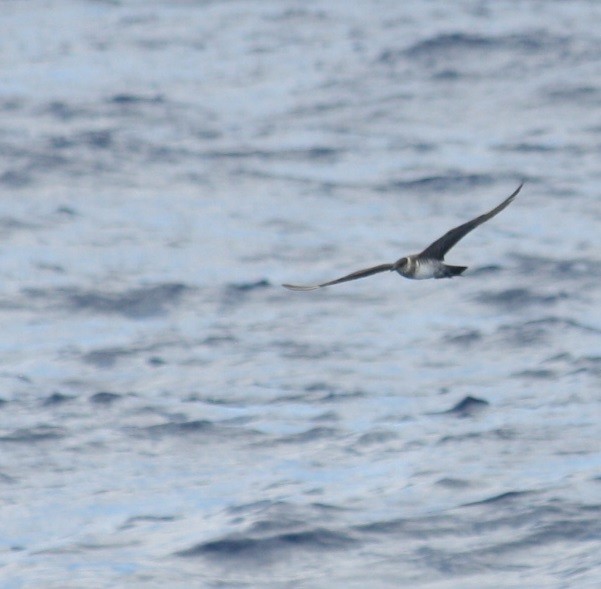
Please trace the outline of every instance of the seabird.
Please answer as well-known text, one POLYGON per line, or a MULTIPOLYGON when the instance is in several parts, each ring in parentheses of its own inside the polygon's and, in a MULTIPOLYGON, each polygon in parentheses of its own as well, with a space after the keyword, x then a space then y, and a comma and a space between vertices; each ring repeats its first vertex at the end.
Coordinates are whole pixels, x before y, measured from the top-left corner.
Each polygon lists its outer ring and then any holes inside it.
POLYGON ((466 270, 467 266, 456 266, 445 264, 444 259, 446 253, 471 231, 499 213, 511 203, 521 190, 523 182, 511 195, 496 207, 490 211, 450 230, 419 253, 406 256, 399 259, 394 263, 383 264, 360 270, 331 281, 314 285, 302 285, 282 284, 285 288, 297 291, 308 291, 340 283, 370 276, 377 273, 388 271, 396 271, 402 276, 412 279, 447 278, 460 275, 466 270))

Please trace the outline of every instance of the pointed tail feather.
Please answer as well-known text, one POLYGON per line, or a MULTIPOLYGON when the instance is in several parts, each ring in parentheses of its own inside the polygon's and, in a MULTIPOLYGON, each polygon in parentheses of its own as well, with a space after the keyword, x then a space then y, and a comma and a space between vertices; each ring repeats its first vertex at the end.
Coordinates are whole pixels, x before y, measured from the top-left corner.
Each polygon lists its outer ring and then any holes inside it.
POLYGON ((468 267, 462 266, 454 266, 445 264, 444 266, 445 270, 445 274, 440 277, 446 277, 450 278, 454 276, 458 276, 462 274, 467 268, 468 267))

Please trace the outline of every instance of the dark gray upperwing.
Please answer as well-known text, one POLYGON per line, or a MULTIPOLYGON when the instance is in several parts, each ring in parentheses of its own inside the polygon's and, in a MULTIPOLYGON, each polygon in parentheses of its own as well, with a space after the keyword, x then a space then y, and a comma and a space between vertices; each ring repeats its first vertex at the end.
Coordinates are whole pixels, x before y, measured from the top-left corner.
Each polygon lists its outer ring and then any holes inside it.
POLYGON ((299 291, 309 291, 343 282, 350 281, 370 276, 374 274, 386 271, 389 271, 393 269, 393 264, 383 264, 380 265, 357 271, 340 278, 325 283, 314 285, 299 285, 283 284, 282 286, 290 290, 299 291))
POLYGON ((480 225, 495 216, 510 204, 521 190, 523 182, 518 187, 509 197, 496 207, 490 211, 452 229, 431 244, 419 254, 420 257, 437 259, 443 261, 446 253, 466 235, 480 225))

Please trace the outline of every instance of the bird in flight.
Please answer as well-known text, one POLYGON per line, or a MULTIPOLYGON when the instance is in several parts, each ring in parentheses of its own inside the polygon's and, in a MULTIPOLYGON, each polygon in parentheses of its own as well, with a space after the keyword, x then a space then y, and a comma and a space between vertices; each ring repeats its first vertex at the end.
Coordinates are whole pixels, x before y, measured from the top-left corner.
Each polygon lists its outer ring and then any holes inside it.
POLYGON ((419 253, 403 257, 392 263, 383 264, 360 270, 328 282, 312 285, 304 285, 282 284, 285 288, 296 291, 308 291, 344 282, 362 278, 386 271, 395 271, 404 277, 412 279, 447 278, 460 275, 466 270, 467 266, 456 266, 445 264, 444 259, 446 253, 470 232, 499 213, 511 203, 522 189, 522 182, 514 192, 494 209, 450 230, 419 253))

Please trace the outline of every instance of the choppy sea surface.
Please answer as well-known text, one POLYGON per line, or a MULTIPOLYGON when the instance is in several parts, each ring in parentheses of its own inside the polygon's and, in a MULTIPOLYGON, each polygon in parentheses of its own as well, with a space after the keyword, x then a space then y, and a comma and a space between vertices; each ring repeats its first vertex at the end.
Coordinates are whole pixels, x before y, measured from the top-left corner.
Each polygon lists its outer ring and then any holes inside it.
POLYGON ((594 0, 552 1, 243 0, 185 1, 1 0, 0 61, 0 585, 4 588, 191 588, 599 588, 601 581, 601 4, 594 0), (294 293, 280 287, 281 282, 319 282, 420 250, 444 232, 500 203, 524 179, 526 185, 512 205, 455 246, 446 261, 470 267, 461 279, 413 281, 388 273, 314 292, 294 293))

